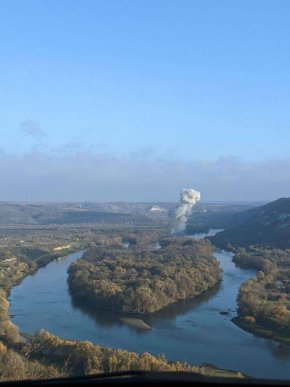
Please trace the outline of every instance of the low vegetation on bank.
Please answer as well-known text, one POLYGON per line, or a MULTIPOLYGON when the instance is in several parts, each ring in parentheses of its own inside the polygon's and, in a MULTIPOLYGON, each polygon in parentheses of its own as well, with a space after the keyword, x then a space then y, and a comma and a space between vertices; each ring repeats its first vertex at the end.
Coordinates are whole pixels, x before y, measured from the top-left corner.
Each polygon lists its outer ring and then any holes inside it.
MULTIPOLYGON (((82 248, 88 246, 93 236, 90 232, 82 233, 63 231, 56 232, 49 230, 38 229, 40 230, 23 230, 19 232, 1 230, 0 239, 0 340, 6 345, 20 341, 18 329, 11 321, 8 311, 9 305, 7 297, 11 288, 20 282, 26 276, 33 273, 39 268, 56 259, 61 256, 69 254, 82 248)), ((5 357, 9 354, 5 352, 5 357)))
POLYGON ((14 343, 20 341, 20 335, 17 327, 11 322, 10 317, 8 311, 9 307, 9 303, 6 298, 6 293, 2 290, 0 288, 0 340, 4 343, 9 345, 14 343))
POLYGON ((58 258, 94 245, 94 241, 101 236, 90 230, 75 231, 63 229, 58 230, 38 228, 39 229, 7 230, 0 230, 0 289, 8 293, 11 287, 16 285, 26 276, 33 273, 39 268, 58 258))
POLYGON ((220 377, 232 377, 239 378, 243 377, 241 373, 221 370, 214 367, 206 366, 199 367, 180 362, 170 362, 163 356, 154 356, 148 353, 138 354, 123 350, 106 348, 87 342, 74 341, 61 339, 45 331, 41 331, 38 335, 34 336, 25 343, 15 345, 14 349, 8 349, 0 340, 0 380, 38 379, 96 374, 107 372, 135 370, 162 371, 180 371, 193 372, 202 375, 220 377))
POLYGON ((247 250, 241 248, 235 256, 234 261, 240 266, 246 268, 253 268, 258 270, 257 275, 244 283, 239 290, 238 301, 238 310, 239 316, 236 322, 242 327, 266 336, 270 337, 290 343, 290 250, 271 249, 255 248, 253 247, 247 250))
POLYGON ((74 299, 94 308, 117 312, 142 313, 153 313, 174 302, 199 295, 218 283, 221 278, 221 272, 218 262, 213 256, 212 245, 207 241, 199 241, 186 237, 168 238, 161 240, 162 249, 154 250, 137 246, 129 249, 120 249, 95 247, 88 250, 83 257, 70 266, 68 282, 71 293, 74 299))

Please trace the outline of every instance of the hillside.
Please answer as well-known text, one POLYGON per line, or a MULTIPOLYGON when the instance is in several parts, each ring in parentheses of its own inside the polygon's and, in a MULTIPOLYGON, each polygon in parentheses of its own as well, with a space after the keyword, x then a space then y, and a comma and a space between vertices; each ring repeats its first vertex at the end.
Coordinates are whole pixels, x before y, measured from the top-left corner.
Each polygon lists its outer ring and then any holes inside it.
POLYGON ((165 223, 168 219, 167 208, 160 212, 156 211, 155 212, 149 211, 152 205, 147 203, 119 203, 44 203, 40 204, 24 203, 0 203, 0 225, 52 225, 75 224, 93 224, 124 225, 128 226, 135 225, 152 225, 156 223, 165 223))
POLYGON ((219 229, 224 229, 231 226, 235 223, 236 215, 240 213, 244 212, 250 209, 257 207, 258 203, 255 202, 251 203, 217 203, 205 204, 203 203, 195 206, 193 210, 192 214, 189 218, 186 225, 186 233, 190 234, 202 232, 208 232, 210 228, 219 229))
POLYGON ((290 198, 282 198, 267 204, 235 215, 235 216, 232 220, 232 226, 228 227, 224 231, 219 233, 215 236, 210 238, 212 242, 216 245, 224 248, 230 245, 247 247, 251 245, 258 245, 282 248, 290 248, 290 198))

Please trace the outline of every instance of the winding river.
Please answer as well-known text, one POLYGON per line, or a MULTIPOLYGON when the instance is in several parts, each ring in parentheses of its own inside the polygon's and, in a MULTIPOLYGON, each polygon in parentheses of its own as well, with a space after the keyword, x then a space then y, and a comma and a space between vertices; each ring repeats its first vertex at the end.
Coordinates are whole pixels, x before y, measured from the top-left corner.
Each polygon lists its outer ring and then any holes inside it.
MULTIPOLYGON (((81 257, 83 252, 74 253, 60 260, 49 263, 46 267, 39 269, 36 273, 25 278, 22 283, 12 289, 9 297, 12 320, 22 331, 31 334, 43 329, 64 338, 79 340, 88 340, 104 346, 120 348, 141 353, 145 351, 154 354, 164 354, 169 360, 178 360, 199 365, 207 363, 226 369, 238 370, 251 376, 267 378, 290 379, 290 347, 268 339, 260 338, 239 328, 231 320, 236 314, 236 298, 240 284, 255 274, 254 270, 238 269, 232 261, 232 253, 218 250, 215 255, 223 270, 223 280, 221 284, 203 296, 193 301, 181 302, 173 305, 153 316, 143 318, 153 329, 145 332, 129 326, 121 322, 118 316, 98 311, 94 313, 80 309, 73 304, 67 287, 67 269, 72 262, 81 257)), ((205 233, 194 236, 201 239, 205 233)))

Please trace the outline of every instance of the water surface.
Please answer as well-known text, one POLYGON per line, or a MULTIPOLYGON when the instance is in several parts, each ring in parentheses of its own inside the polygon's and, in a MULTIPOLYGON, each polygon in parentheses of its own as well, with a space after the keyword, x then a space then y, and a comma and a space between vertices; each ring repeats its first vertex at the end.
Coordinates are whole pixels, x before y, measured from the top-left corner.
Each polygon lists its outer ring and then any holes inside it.
POLYGON ((43 328, 54 334, 64 338, 79 340, 88 340, 104 346, 124 349, 141 353, 146 351, 155 354, 164 354, 169 360, 178 360, 200 365, 206 363, 210 363, 222 368, 239 370, 252 376, 269 378, 290 379, 290 356, 289 347, 271 340, 257 337, 237 327, 231 320, 236 314, 236 298, 240 284, 255 274, 254 270, 238 269, 232 261, 232 252, 219 252, 214 253, 223 270, 223 280, 221 284, 203 296, 193 301, 177 303, 160 312, 156 315, 143 319, 152 326, 152 331, 140 331, 126 325, 119 320, 119 316, 97 311, 86 312, 73 305, 67 286, 67 270, 70 264, 81 256, 82 252, 72 254, 62 260, 49 263, 46 267, 39 269, 36 273, 25 278, 22 283, 11 290, 10 299, 10 312, 13 322, 18 325, 21 331, 33 334, 43 328), (229 312, 223 316, 221 312, 229 312))

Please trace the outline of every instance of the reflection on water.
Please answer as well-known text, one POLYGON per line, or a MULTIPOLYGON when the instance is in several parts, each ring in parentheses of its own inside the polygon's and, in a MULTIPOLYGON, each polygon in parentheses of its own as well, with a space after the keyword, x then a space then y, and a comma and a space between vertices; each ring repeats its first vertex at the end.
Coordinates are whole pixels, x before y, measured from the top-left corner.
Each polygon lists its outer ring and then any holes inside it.
POLYGON ((219 290, 221 286, 221 283, 219 283, 204 293, 198 296, 191 299, 186 300, 182 300, 169 305, 163 309, 148 317, 148 321, 154 321, 154 319, 159 318, 166 319, 170 319, 174 318, 179 315, 182 315, 192 310, 201 304, 209 300, 216 295, 219 290))
POLYGON ((290 348, 288 345, 270 340, 267 340, 267 346, 275 357, 276 358, 283 360, 285 360, 289 359, 290 352, 290 348))
POLYGON ((140 317, 153 328, 149 331, 140 331, 121 322, 120 316, 98 311, 88 310, 73 303, 68 290, 67 279, 67 270, 71 262, 80 257, 82 252, 73 254, 60 261, 52 262, 45 267, 38 270, 36 274, 26 277, 22 283, 12 289, 10 296, 10 312, 13 322, 20 327, 21 332, 33 333, 43 328, 61 337, 79 340, 88 340, 101 345, 117 348, 121 348, 140 353, 147 352, 154 354, 164 354, 168 359, 184 361, 195 364, 211 363, 222 368, 239 370, 249 375, 268 378, 288 379, 290 375, 290 358, 289 347, 271 340, 257 337, 241 329, 230 320, 236 316, 236 297, 241 283, 254 275, 254 271, 237 268, 232 261, 232 253, 217 251, 215 255, 223 270, 223 281, 215 288, 203 295, 193 300, 178 302, 153 315, 140 317))
MULTIPOLYGON (((187 300, 182 300, 169 305, 161 310, 152 314, 142 315, 135 313, 115 313, 99 310, 93 309, 90 305, 86 305, 75 300, 72 300, 72 305, 88 315, 93 318, 97 325, 104 326, 108 327, 117 326, 124 324, 120 319, 120 317, 128 317, 132 318, 141 319, 150 326, 154 326, 154 322, 161 319, 166 320, 175 319, 178 315, 182 315, 192 310, 198 306, 202 303, 207 301, 211 298, 216 295, 222 285, 219 282, 217 285, 207 291, 203 294, 191 299, 187 300)), ((148 332, 136 327, 131 327, 140 333, 144 333, 148 332)))

